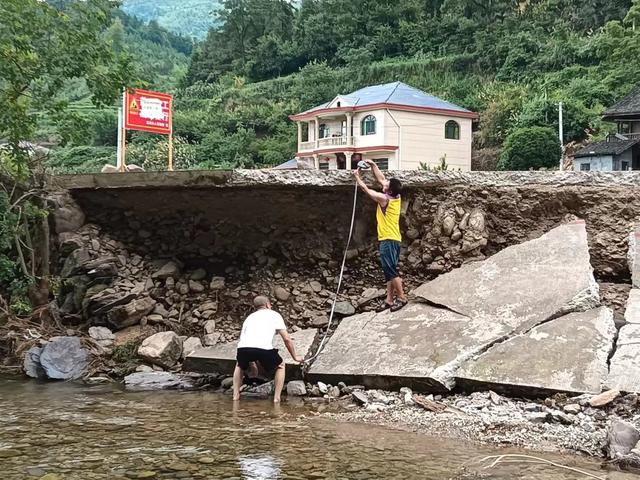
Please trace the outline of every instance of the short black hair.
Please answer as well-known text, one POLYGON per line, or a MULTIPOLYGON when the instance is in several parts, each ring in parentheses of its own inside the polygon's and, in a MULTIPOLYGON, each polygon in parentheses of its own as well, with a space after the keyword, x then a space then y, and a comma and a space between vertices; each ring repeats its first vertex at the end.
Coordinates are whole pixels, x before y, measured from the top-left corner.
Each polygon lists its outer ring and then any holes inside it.
POLYGON ((402 183, 396 178, 391 178, 389 181, 389 190, 392 195, 395 196, 401 195, 402 191, 402 183))

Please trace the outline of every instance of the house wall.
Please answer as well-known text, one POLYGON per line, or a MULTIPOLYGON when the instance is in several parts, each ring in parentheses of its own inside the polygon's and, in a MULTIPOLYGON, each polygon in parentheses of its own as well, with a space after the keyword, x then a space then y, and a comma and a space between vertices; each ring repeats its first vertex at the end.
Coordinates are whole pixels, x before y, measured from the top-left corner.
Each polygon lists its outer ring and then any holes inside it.
POLYGON ((620 155, 614 157, 613 162, 613 169, 617 171, 622 169, 622 162, 626 161, 631 169, 633 165, 633 154, 632 149, 628 149, 628 150, 624 152, 620 155))
POLYGON ((399 111, 386 112, 386 122, 390 127, 386 129, 387 136, 386 143, 400 146, 399 157, 399 169, 408 170, 420 169, 420 162, 433 166, 439 165, 441 157, 446 156, 446 161, 450 168, 466 171, 471 170, 472 136, 472 120, 465 118, 456 118, 440 115, 399 111), (460 140, 445 139, 445 123, 450 120, 455 120, 460 126, 460 140), (393 118, 401 128, 396 127, 393 118))
POLYGON ((388 145, 397 145, 397 143, 389 143, 389 127, 384 110, 371 110, 373 111, 358 112, 353 116, 354 134, 354 145, 357 147, 366 147, 388 145), (362 130, 361 125, 362 120, 369 115, 372 115, 376 117, 376 134, 372 135, 361 135, 362 130))
POLYGON ((580 171, 580 165, 584 163, 589 163, 591 171, 610 171, 614 170, 614 166, 613 157, 610 155, 605 155, 601 156, 597 156, 577 158, 573 161, 574 171, 580 171))

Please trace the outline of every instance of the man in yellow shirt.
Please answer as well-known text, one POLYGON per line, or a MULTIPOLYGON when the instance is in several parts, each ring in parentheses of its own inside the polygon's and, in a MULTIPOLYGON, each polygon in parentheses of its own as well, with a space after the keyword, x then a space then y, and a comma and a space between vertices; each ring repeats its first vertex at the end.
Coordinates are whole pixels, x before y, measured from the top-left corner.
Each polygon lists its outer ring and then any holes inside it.
POLYGON ((354 176, 360 187, 369 197, 377 203, 376 215, 380 257, 387 287, 387 296, 385 302, 377 309, 378 313, 389 309, 394 312, 399 310, 407 304, 407 298, 403 290, 402 280, 399 275, 397 267, 399 259, 402 238, 400 231, 401 196, 402 188, 401 182, 395 178, 387 180, 373 160, 365 160, 370 166, 375 177, 382 188, 382 193, 372 190, 366 186, 360 176, 359 170, 354 170, 354 176))

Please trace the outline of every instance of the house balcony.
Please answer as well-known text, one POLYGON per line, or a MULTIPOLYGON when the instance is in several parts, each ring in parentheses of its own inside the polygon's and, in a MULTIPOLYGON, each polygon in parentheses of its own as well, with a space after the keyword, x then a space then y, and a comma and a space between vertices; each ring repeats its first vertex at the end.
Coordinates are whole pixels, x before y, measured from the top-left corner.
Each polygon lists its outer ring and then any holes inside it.
MULTIPOLYGON (((640 139, 640 133, 627 133, 623 134, 619 134, 629 140, 636 140, 640 139)), ((619 136, 616 136, 616 134, 608 134, 606 138, 607 141, 611 141, 622 140, 619 136)))
POLYGON ((332 136, 330 137, 322 138, 316 141, 306 141, 300 142, 298 151, 302 152, 310 152, 317 149, 325 149, 335 147, 353 146, 353 139, 346 136, 332 136))

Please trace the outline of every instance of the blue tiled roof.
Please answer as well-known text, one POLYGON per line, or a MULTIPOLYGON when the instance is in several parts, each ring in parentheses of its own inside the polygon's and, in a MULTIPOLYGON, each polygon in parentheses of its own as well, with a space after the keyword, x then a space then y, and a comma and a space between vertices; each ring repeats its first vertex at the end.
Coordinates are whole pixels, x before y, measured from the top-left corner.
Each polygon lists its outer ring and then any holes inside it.
MULTIPOLYGON (((382 103, 439 109, 444 109, 467 113, 473 113, 468 110, 417 89, 401 82, 395 82, 391 83, 366 87, 346 95, 340 96, 352 101, 354 105, 358 107, 382 103)), ((306 112, 310 112, 328 107, 331 102, 314 107, 306 112)))

